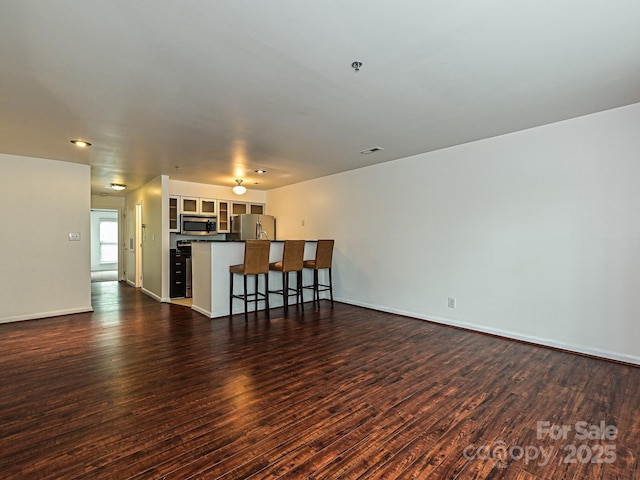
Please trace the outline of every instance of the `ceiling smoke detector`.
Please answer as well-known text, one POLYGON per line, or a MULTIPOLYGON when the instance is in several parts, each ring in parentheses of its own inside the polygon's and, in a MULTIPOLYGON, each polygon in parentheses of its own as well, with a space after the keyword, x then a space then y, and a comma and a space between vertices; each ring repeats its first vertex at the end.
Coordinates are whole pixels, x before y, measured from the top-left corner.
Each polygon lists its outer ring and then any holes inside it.
POLYGON ((379 147, 374 147, 360 151, 360 154, 367 155, 375 152, 384 150, 383 148, 379 147))

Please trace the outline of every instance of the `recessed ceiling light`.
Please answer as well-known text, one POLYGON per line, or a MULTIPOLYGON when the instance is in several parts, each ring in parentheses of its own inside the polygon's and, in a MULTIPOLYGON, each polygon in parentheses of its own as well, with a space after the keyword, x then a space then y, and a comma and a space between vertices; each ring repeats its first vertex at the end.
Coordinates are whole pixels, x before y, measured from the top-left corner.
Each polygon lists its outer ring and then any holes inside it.
POLYGON ((256 172, 254 173, 262 174, 266 173, 266 170, 260 169, 254 170, 256 172))
POLYGON ((91 143, 78 139, 74 139, 76 140, 71 140, 70 142, 79 147, 87 147, 91 146, 91 143))
POLYGON ((367 149, 366 149, 359 152, 364 155, 373 153, 375 152, 384 150, 383 148, 379 147, 374 147, 367 149))
POLYGON ((126 189, 126 185, 122 184, 112 183, 110 186, 110 188, 117 191, 121 191, 126 189))

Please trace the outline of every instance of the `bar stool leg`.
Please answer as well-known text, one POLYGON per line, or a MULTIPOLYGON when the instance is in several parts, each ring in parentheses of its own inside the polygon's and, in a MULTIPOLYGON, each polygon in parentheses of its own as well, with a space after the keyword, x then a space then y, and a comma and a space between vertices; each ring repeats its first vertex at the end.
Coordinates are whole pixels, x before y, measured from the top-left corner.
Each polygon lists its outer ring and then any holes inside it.
POLYGON ((247 275, 243 275, 244 285, 244 312, 245 322, 248 322, 248 298, 247 291, 248 293, 247 286, 247 275))
POLYGON ((234 274, 230 272, 230 285, 229 306, 229 319, 232 319, 233 301, 233 280, 234 274))
POLYGON ((301 270, 296 272, 297 286, 296 297, 296 301, 301 305, 301 309, 303 313, 304 311, 304 302, 302 286, 302 272, 301 270))
POLYGON ((268 271, 265 275, 265 306, 266 318, 270 320, 270 316, 269 295, 269 276, 268 271))
POLYGON ((320 300, 319 293, 319 291, 318 270, 314 268, 314 290, 313 288, 314 294, 314 302, 318 307, 319 309, 320 305, 319 300, 320 300))
POLYGON ((288 314, 288 310, 289 284, 289 273, 287 272, 283 272, 283 295, 284 309, 285 315, 288 314))
POLYGON ((334 303, 333 294, 332 283, 333 285, 332 278, 332 269, 330 268, 328 269, 329 273, 329 288, 331 303, 332 307, 334 303))
POLYGON ((253 284, 255 295, 253 299, 253 310, 257 316, 258 314, 258 279, 259 275, 254 275, 253 282, 253 284))

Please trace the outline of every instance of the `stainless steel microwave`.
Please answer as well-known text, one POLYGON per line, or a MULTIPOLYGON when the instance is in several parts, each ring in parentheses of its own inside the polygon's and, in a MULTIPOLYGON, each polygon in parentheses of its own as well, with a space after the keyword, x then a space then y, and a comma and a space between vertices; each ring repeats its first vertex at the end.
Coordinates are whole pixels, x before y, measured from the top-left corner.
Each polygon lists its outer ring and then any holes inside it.
POLYGON ((217 216, 189 215, 181 215, 181 233, 188 235, 213 235, 217 234, 217 216))

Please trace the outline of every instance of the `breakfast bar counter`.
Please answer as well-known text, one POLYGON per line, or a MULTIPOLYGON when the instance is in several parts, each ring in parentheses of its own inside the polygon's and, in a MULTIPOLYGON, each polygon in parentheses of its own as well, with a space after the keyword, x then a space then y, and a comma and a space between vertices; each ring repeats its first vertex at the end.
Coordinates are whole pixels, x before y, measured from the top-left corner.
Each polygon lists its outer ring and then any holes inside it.
MULTIPOLYGON (((228 241, 226 242, 192 242, 192 309, 211 318, 221 317, 229 315, 229 265, 243 264, 245 241, 228 241)), ((270 256, 270 262, 281 261, 285 241, 271 241, 270 256)), ((277 290, 282 288, 282 277, 280 273, 272 272, 269 278, 269 290, 277 290)), ((310 240, 305 243, 304 259, 311 259, 315 257, 316 242, 310 240)), ((283 305, 282 296, 273 294, 270 298, 270 308, 278 307, 283 305)), ((312 272, 304 270, 303 275, 303 285, 310 285, 313 281, 312 272)), ((234 302, 234 314, 244 312, 242 302, 234 302)), ((306 290, 306 301, 312 300, 312 291, 306 290)), ((253 278, 249 283, 249 288, 253 289, 253 278)), ((259 309, 263 309, 263 302, 259 302, 259 309)), ((295 273, 291 273, 291 278, 295 279, 295 273)), ((260 287, 261 291, 263 287, 261 278, 260 287)))

